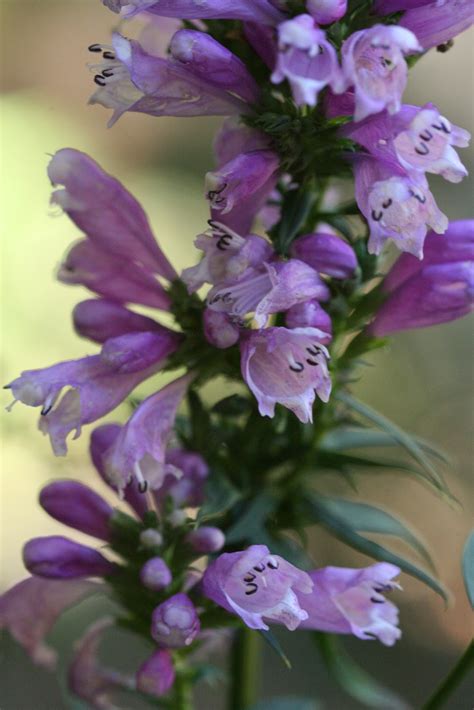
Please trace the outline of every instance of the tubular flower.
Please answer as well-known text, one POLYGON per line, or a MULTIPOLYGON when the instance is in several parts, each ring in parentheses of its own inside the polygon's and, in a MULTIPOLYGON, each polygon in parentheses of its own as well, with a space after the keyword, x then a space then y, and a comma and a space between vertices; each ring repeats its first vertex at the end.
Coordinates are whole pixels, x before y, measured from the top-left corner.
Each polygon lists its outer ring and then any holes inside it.
POLYGON ((133 312, 112 300, 100 299, 88 299, 77 304, 73 311, 73 323, 76 332, 83 337, 102 344, 110 338, 140 332, 171 334, 169 330, 150 318, 133 312))
POLYGON ((175 679, 175 671, 171 653, 164 649, 158 649, 141 665, 136 674, 136 686, 138 690, 151 696, 160 697, 167 694, 173 686, 175 679))
POLYGON ((84 545, 80 544, 62 536, 36 537, 26 543, 23 550, 23 559, 26 569, 36 576, 55 579, 71 579, 85 577, 104 577, 114 572, 115 566, 97 551, 84 545))
POLYGON ((467 314, 473 309, 474 301, 474 220, 461 220, 450 224, 443 238, 431 232, 426 238, 424 259, 420 262, 408 254, 403 254, 394 265, 381 286, 388 296, 376 314, 375 319, 368 329, 370 333, 379 336, 383 336, 407 329, 420 328, 454 320, 467 314))
POLYGON ((65 480, 51 482, 41 490, 39 501, 43 509, 52 517, 62 523, 87 534, 106 541, 110 540, 111 534, 109 523, 113 510, 109 504, 89 487, 77 481, 65 480))
POLYGON ((279 556, 271 554, 266 545, 252 545, 245 551, 222 554, 207 567, 202 582, 203 594, 228 611, 239 615, 249 628, 268 630, 266 620, 281 623, 291 630, 296 628, 309 616, 302 608, 299 598, 307 595, 313 590, 313 584, 308 574, 298 569, 279 556))
POLYGON ((377 563, 366 568, 358 569, 350 569, 334 567, 327 567, 308 573, 314 585, 311 594, 297 595, 300 604, 307 614, 307 618, 301 623, 301 628, 315 629, 333 633, 352 634, 361 639, 377 639, 387 646, 392 646, 402 636, 398 626, 398 608, 384 598, 383 594, 401 587, 391 580, 400 573, 400 569, 392 564, 384 563, 377 563))
POLYGON ((285 311, 295 304, 314 298, 325 300, 329 299, 329 291, 315 270, 303 262, 296 259, 291 259, 286 262, 279 263, 265 264, 265 270, 258 270, 252 269, 239 280, 234 283, 226 283, 211 290, 208 296, 208 304, 210 308, 227 312, 232 316, 241 317, 248 313, 253 311, 256 324, 260 328, 265 326, 270 314, 285 311))
POLYGON ((115 12, 120 12, 124 17, 129 17, 144 11, 167 17, 176 17, 182 19, 234 19, 250 21, 266 24, 278 24, 285 16, 277 10, 270 0, 102 0, 105 5, 115 12))
POLYGON ((315 328, 297 328, 292 330, 285 328, 275 327, 249 333, 241 342, 241 366, 243 378, 257 399, 260 415, 273 417, 276 402, 281 404, 292 411, 303 423, 312 422, 312 407, 316 392, 323 402, 328 402, 331 389, 331 381, 327 367, 328 351, 321 343, 326 334, 315 328))
POLYGON ((167 474, 161 487, 152 493, 159 510, 163 508, 167 498, 171 498, 175 507, 197 507, 203 504, 204 498, 204 488, 209 472, 208 465, 199 453, 178 449, 168 449, 166 453, 166 460, 171 472, 167 474), (175 474, 177 470, 181 474, 178 478, 175 474))
POLYGON ((208 342, 215 347, 221 349, 225 349, 234 345, 238 342, 240 335, 240 329, 238 321, 234 318, 230 317, 227 313, 214 310, 211 308, 206 308, 203 314, 203 322, 204 334, 208 342))
POLYGON ((196 609, 187 595, 182 593, 177 593, 155 608, 152 617, 151 635, 157 643, 166 648, 178 648, 190 645, 200 630, 200 624, 196 609))
POLYGON ((422 47, 413 33, 406 29, 395 26, 376 25, 372 28, 356 32, 345 41, 342 47, 342 75, 335 89, 338 94, 353 86, 355 93, 355 106, 354 121, 360 121, 369 115, 377 113, 386 108, 390 114, 398 113, 401 106, 401 98, 407 82, 407 69, 404 54, 422 51, 422 47))
POLYGON ((333 23, 340 19, 346 14, 347 8, 347 0, 307 0, 307 9, 314 19, 319 25, 325 25, 333 23))
POLYGON ((430 2, 416 3, 416 6, 409 6, 400 20, 400 25, 414 33, 425 50, 448 42, 461 33, 471 27, 474 22, 474 11, 471 0, 437 0, 430 2))
POLYGON ((355 174, 355 194, 358 205, 368 222, 370 229, 370 236, 368 246, 369 253, 379 254, 387 240, 393 240, 400 249, 416 256, 421 259, 423 255, 423 246, 428 227, 441 234, 446 231, 448 224, 447 218, 438 208, 423 176, 411 177, 395 166, 369 158, 361 158, 356 160, 354 168, 355 174))
POLYGON ((335 235, 324 233, 314 233, 297 238, 293 243, 291 249, 292 256, 308 264, 320 273, 339 279, 352 278, 357 267, 357 258, 351 246, 335 235))
POLYGON ((125 111, 129 111, 149 114, 155 116, 173 116, 228 115, 247 112, 248 105, 228 91, 201 77, 179 62, 148 54, 137 41, 127 39, 118 34, 114 34, 111 47, 98 44, 89 46, 91 52, 101 53, 104 60, 90 67, 96 72, 94 80, 98 87, 89 102, 113 109, 112 117, 109 122, 109 126, 113 125, 125 111))
POLYGON ((332 339, 332 322, 330 317, 320 305, 318 301, 313 299, 293 306, 286 312, 285 320, 287 327, 291 329, 302 328, 315 328, 321 331, 325 335, 321 339, 321 344, 328 345, 332 339))
POLYGON ((282 23, 278 26, 279 48, 276 66, 271 78, 273 83, 280 83, 287 78, 291 87, 294 100, 297 105, 316 105, 320 91, 326 86, 335 82, 339 74, 339 68, 335 49, 326 38, 325 32, 317 27, 313 18, 309 15, 305 14, 282 23))

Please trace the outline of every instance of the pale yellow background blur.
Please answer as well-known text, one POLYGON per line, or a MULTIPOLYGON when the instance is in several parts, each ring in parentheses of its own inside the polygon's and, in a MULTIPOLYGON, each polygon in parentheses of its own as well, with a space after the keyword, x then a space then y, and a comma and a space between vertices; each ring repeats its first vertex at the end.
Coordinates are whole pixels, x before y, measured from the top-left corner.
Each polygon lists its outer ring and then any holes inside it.
MULTIPOLYGON (((54 272, 66 248, 78 235, 71 222, 48 207, 50 189, 45 170, 50 154, 67 145, 86 151, 117 177, 143 202, 158 239, 178 269, 196 260, 192 239, 204 226, 208 211, 203 196, 203 173, 212 166, 211 140, 218 121, 211 119, 161 119, 126 114, 111 131, 105 128, 109 112, 86 104, 94 85, 85 65, 91 59, 86 47, 93 42, 107 41, 115 17, 96 0, 1 0, 3 33, 1 117, 2 325, 2 382, 9 382, 21 371, 95 352, 94 345, 81 340, 71 331, 71 307, 87 294, 83 289, 63 286, 55 281, 54 272)), ((454 494, 464 503, 464 511, 454 511, 426 490, 398 474, 360 476, 360 496, 386 507, 417 528, 428 543, 437 562, 441 578, 454 594, 455 603, 448 611, 430 590, 404 575, 402 624, 405 635, 424 648, 444 648, 453 656, 464 647, 473 631, 460 574, 460 553, 472 520, 471 442, 472 420, 472 321, 465 321, 398 336, 390 349, 378 354, 358 388, 358 395, 403 426, 434 441, 449 452, 455 464, 446 473, 454 494)), ((1 414, 3 432, 1 496, 2 586, 7 586, 24 576, 21 560, 21 544, 31 536, 65 532, 42 512, 36 501, 40 487, 54 477, 78 477, 106 493, 105 487, 98 481, 87 459, 88 428, 78 441, 70 443, 70 455, 64 459, 53 458, 48 442, 36 430, 37 411, 18 404, 10 414, 1 414)), ((472 33, 458 39, 449 54, 430 53, 413 70, 405 100, 421 105, 432 100, 451 121, 472 130, 472 33)), ((472 216, 472 181, 455 186, 434 178, 431 182, 440 206, 451 218, 472 216)), ((317 563, 366 564, 366 560, 319 533, 312 542, 317 563)), ((328 478, 326 490, 352 496, 350 489, 328 478)), ((463 162, 473 171, 473 151, 460 151, 463 162)), ((3 398, 5 405, 10 401, 8 391, 3 398)))

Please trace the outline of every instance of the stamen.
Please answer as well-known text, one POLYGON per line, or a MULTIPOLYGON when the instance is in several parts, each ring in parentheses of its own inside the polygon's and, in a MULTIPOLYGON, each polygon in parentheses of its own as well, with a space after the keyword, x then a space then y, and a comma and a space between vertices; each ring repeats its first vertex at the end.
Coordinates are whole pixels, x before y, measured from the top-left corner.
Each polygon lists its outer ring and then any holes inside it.
POLYGON ((104 59, 113 60, 117 59, 116 58, 116 56, 114 52, 108 51, 104 51, 103 54, 104 59))
POLYGON ((106 79, 101 75, 98 74, 94 76, 94 82, 101 87, 105 87, 107 82, 106 83, 106 79))
POLYGON ((429 151, 430 152, 428 147, 425 143, 421 142, 420 147, 415 147, 415 152, 419 154, 420 155, 428 155, 429 151))
POLYGON ((370 601, 374 603, 380 604, 384 604, 385 602, 386 601, 382 599, 378 599, 374 597, 370 597, 370 601))
POLYGON ((253 581, 256 577, 252 572, 249 572, 244 578, 243 576, 243 581, 249 583, 253 581))
POLYGON ((300 362, 295 361, 295 364, 293 365, 289 365, 289 369, 297 373, 299 373, 303 371, 304 369, 304 365, 300 362))
POLYGON ((388 209, 392 204, 393 203, 392 199, 389 198, 387 201, 382 203, 382 205, 384 209, 388 209))
POLYGON ((431 126, 437 130, 443 131, 444 133, 449 134, 451 131, 449 127, 442 121, 440 119, 439 124, 431 124, 431 126))
POLYGON ((372 219, 377 222, 381 220, 383 216, 383 212, 382 211, 378 212, 375 212, 375 210, 372 210, 371 215, 372 219))
POLYGON ((262 572, 265 570, 265 564, 261 563, 253 567, 254 570, 261 573, 262 572))
POLYGON ((307 357, 306 361, 309 365, 314 366, 318 366, 319 364, 319 363, 312 360, 308 358, 307 357))
POLYGON ((258 590, 258 585, 257 585, 254 583, 250 583, 247 585, 248 589, 245 593, 247 595, 251 595, 257 592, 258 590))
POLYGON ((433 138, 433 134, 427 129, 419 134, 420 138, 424 141, 428 141, 432 139, 433 138))
POLYGON ((88 50, 89 51, 95 53, 101 52, 102 51, 102 47, 100 44, 96 43, 89 45, 88 50))
POLYGON ((274 558, 270 558, 267 563, 267 567, 271 569, 278 569, 279 565, 278 561, 274 558))
POLYGON ((142 473, 138 462, 134 462, 134 470, 135 476, 138 482, 138 489, 140 493, 146 493, 148 486, 148 482, 144 478, 142 473))
POLYGON ((421 203, 419 204, 425 204, 426 200, 426 198, 424 195, 420 195, 413 190, 410 190, 410 193, 412 197, 413 197, 421 203))
POLYGON ((314 345, 314 346, 305 348, 309 354, 316 356, 322 353, 322 349, 317 345, 314 345))

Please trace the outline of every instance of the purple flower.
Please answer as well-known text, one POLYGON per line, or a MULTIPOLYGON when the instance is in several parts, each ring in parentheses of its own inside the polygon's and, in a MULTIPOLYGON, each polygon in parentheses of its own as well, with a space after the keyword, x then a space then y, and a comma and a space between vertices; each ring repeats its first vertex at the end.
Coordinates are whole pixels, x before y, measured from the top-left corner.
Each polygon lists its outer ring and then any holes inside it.
POLYGON ((264 133, 249 127, 242 123, 240 117, 232 116, 225 120, 215 136, 213 147, 217 165, 219 168, 225 165, 235 158, 244 153, 269 149, 271 144, 269 138, 264 133))
POLYGON ((171 56, 197 76, 223 89, 239 96, 245 101, 252 103, 258 101, 260 94, 259 86, 240 59, 209 35, 203 32, 192 30, 180 30, 174 34, 169 49, 171 56))
POLYGON ((104 4, 115 12, 120 12, 124 16, 129 17, 145 10, 151 13, 167 17, 177 17, 181 19, 233 19, 253 21, 265 24, 275 24, 284 19, 284 15, 277 10, 270 0, 124 0, 103 0, 104 4))
POLYGON ((315 270, 303 262, 296 259, 291 259, 286 262, 274 262, 270 264, 264 264, 264 269, 251 269, 239 280, 233 283, 224 282, 221 286, 217 286, 210 291, 207 301, 210 308, 226 312, 233 316, 241 317, 253 311, 256 324, 260 328, 265 326, 270 314, 285 311, 295 304, 314 298, 325 300, 329 299, 329 291, 315 270))
POLYGON ((339 94, 353 85, 355 92, 355 107, 354 120, 359 121, 371 114, 377 113, 386 108, 391 115, 398 112, 401 106, 401 98, 405 88, 407 79, 407 69, 404 54, 423 51, 413 32, 394 25, 376 25, 371 28, 356 32, 345 41, 342 47, 342 76, 335 89, 339 94))
POLYGON ((114 572, 115 566, 97 551, 62 536, 34 537, 23 546, 23 561, 28 571, 37 576, 55 579, 68 579, 86 577, 101 577, 106 576, 114 572))
POLYGON ((357 258, 351 246, 337 236, 327 233, 314 233, 300 237, 293 242, 291 249, 292 256, 308 264, 320 273, 340 279, 347 279, 352 277, 357 267, 357 258))
POLYGON ((225 349, 234 345, 238 342, 240 335, 240 328, 237 322, 226 313, 214 310, 210 308, 205 308, 203 315, 203 319, 204 333, 207 341, 212 345, 220 349, 225 349))
POLYGON ((347 8, 347 0, 307 0, 307 9, 314 19, 317 24, 322 25, 328 25, 340 19, 346 14, 347 8))
POLYGON ((114 34, 111 48, 96 44, 89 48, 94 52, 102 52, 103 61, 91 67, 96 72, 94 80, 99 87, 90 100, 91 105, 98 103, 107 108, 113 108, 112 117, 109 122, 109 126, 113 125, 124 112, 129 111, 143 113, 155 116, 185 116, 242 114, 248 110, 248 105, 236 96, 194 73, 176 61, 155 56, 147 53, 137 41, 127 39, 118 34, 114 34))
POLYGON ((176 507, 197 507, 203 504, 204 498, 204 486, 209 473, 209 467, 201 455, 195 452, 178 449, 169 449, 166 453, 166 462, 172 472, 166 475, 162 486, 157 490, 152 492, 159 510, 161 510, 167 498, 171 498, 176 507), (176 470, 181 474, 177 479, 176 470))
POLYGON ((203 251, 204 256, 196 266, 187 268, 181 273, 181 278, 187 286, 190 293, 199 289, 204 283, 217 284, 226 280, 238 279, 249 267, 260 266, 262 262, 271 259, 274 254, 273 249, 268 241, 256 235, 251 235, 245 238, 241 236, 225 225, 214 220, 210 222, 211 228, 211 234, 202 234, 197 237, 194 243, 197 248, 203 251))
POLYGON ((39 577, 29 577, 8 590, 0 596, 0 629, 6 628, 17 642, 23 646, 35 663, 52 671, 56 665, 57 653, 43 641, 63 611, 76 604, 86 597, 101 589, 101 585, 93 582, 78 580, 52 580, 39 577))
POLYGON ((302 328, 315 328, 323 332, 324 337, 320 337, 321 344, 328 345, 332 339, 332 322, 330 317, 316 300, 310 300, 291 307, 286 313, 285 320, 287 327, 291 329, 302 328))
POLYGON ((100 619, 87 629, 85 633, 75 646, 75 653, 68 670, 68 687, 73 694, 87 702, 89 707, 99 710, 120 710, 109 695, 122 689, 134 690, 135 684, 134 679, 101 665, 98 656, 99 647, 104 633, 113 626, 113 619, 106 617, 100 619))
POLYGON ((159 557, 153 557, 144 564, 140 571, 140 580, 145 587, 154 591, 159 591, 167 587, 172 582, 172 575, 167 565, 163 559, 159 557))
POLYGON ((355 194, 358 205, 368 222, 370 229, 370 236, 368 244, 369 253, 379 254, 387 240, 393 240, 402 251, 406 251, 421 259, 423 255, 423 246, 428 226, 441 235, 446 231, 448 224, 447 217, 439 210, 429 189, 426 179, 422 176, 409 175, 395 165, 369 158, 360 158, 355 160, 355 194))
POLYGON ((138 202, 116 179, 104 172, 100 166, 87 155, 76 150, 66 148, 57 152, 48 166, 48 174, 52 184, 64 186, 53 192, 51 202, 61 207, 78 227, 96 247, 109 254, 125 257, 128 263, 137 262, 167 279, 172 280, 176 278, 176 273, 154 239, 146 216, 138 202))
POLYGON ((64 362, 39 370, 25 371, 9 385, 15 399, 29 406, 42 407, 39 427, 42 432, 49 434, 54 453, 61 456, 67 453, 66 438, 71 431, 76 430, 75 439, 81 434, 81 426, 95 421, 114 409, 141 382, 159 370, 165 358, 177 348, 176 335, 143 334, 139 333, 108 340, 101 354, 64 362), (149 352, 143 352, 143 343, 153 346, 149 352), (68 388, 65 394, 60 396, 64 388, 68 388))
POLYGON ((377 312, 375 319, 369 328, 369 332, 374 335, 383 336, 403 330, 425 327, 454 320, 467 314, 472 310, 474 302, 474 220, 461 220, 450 224, 444 236, 440 237, 432 233, 428 234, 425 244, 425 252, 423 261, 419 261, 409 254, 403 254, 397 261, 383 282, 383 289, 389 296, 377 312))
POLYGON ((207 173, 205 183, 206 196, 210 203, 213 210, 224 215, 232 210, 264 187, 268 186, 270 180, 272 180, 272 188, 279 165, 279 157, 270 150, 256 150, 251 152, 241 153, 215 171, 207 173))
MULTIPOLYGON (((116 440, 122 428, 119 424, 106 424, 93 429, 90 439, 90 455, 93 463, 102 480, 109 486, 119 494, 119 489, 110 482, 106 476, 104 458, 105 454, 116 440)), ((148 509, 148 505, 146 497, 138 490, 138 483, 135 478, 128 483, 122 491, 123 498, 131 507, 135 511, 139 518, 143 518, 148 509)))
POLYGON ((313 106, 317 104, 319 92, 326 86, 335 82, 339 74, 339 68, 335 49, 326 38, 325 32, 317 27, 311 15, 304 14, 282 23, 278 26, 279 50, 276 67, 271 77, 273 83, 280 83, 287 78, 291 87, 294 100, 297 105, 308 105, 313 106))
POLYGON ((121 430, 109 449, 105 452, 103 461, 107 478, 121 491, 125 488, 131 477, 135 477, 144 490, 148 485, 153 489, 160 488, 167 473, 180 474, 175 468, 166 464, 165 460, 167 443, 171 435, 177 410, 192 379, 192 375, 185 375, 169 384, 143 401, 137 408, 121 430))
POLYGON ((270 70, 274 69, 277 57, 277 43, 274 30, 271 26, 261 24, 254 22, 245 22, 243 25, 243 31, 245 38, 254 51, 257 53, 270 70))
POLYGON ((328 401, 331 389, 331 381, 327 367, 328 350, 320 343, 326 334, 314 328, 298 328, 291 330, 280 327, 275 327, 251 332, 241 343, 241 366, 243 378, 257 399, 260 415, 273 417, 276 402, 281 404, 292 411, 303 423, 312 422, 312 407, 315 397, 315 391, 324 402, 328 401))
POLYGON ((133 312, 113 301, 99 298, 100 299, 88 299, 77 304, 73 311, 73 321, 76 332, 81 336, 102 344, 110 338, 137 332, 152 332, 164 334, 171 332, 152 319, 133 312))
POLYGON ((167 694, 173 686, 175 679, 175 672, 172 657, 170 652, 164 649, 158 649, 141 665, 136 674, 136 686, 139 691, 155 697, 160 697, 167 694))
POLYGON ((200 624, 197 612, 193 604, 187 595, 182 593, 179 593, 174 595, 161 604, 157 606, 153 612, 152 617, 151 635, 157 643, 166 648, 179 648, 190 645, 200 630, 200 624))
POLYGON ((163 287, 149 270, 125 257, 110 253, 97 247, 87 239, 75 242, 58 270, 58 279, 63 283, 71 285, 83 285, 92 291, 113 301, 121 303, 135 303, 160 309, 169 310, 171 303, 170 299, 163 287))
POLYGON ((51 517, 68 526, 92 536, 109 542, 111 536, 109 524, 110 519, 114 512, 111 506, 100 496, 87 486, 77 481, 64 480, 51 482, 41 490, 39 498, 40 505, 51 517))
POLYGON ((206 554, 215 553, 224 547, 225 543, 225 535, 221 530, 215 527, 207 526, 203 526, 188 533, 185 539, 188 544, 198 553, 206 554))
POLYGON ((270 554, 269 549, 264 545, 252 545, 247 550, 233 553, 226 553, 220 556, 207 567, 202 582, 203 593, 217 604, 232 613, 238 614, 249 628, 269 630, 264 620, 282 623, 290 630, 296 629, 302 621, 308 619, 308 613, 301 608, 300 597, 308 595, 313 590, 313 584, 308 574, 298 569, 279 556, 270 554))
POLYGON ((394 589, 400 589, 399 585, 391 580, 400 573, 399 567, 386 563, 376 563, 366 568, 354 569, 328 567, 310 572, 309 576, 314 584, 311 594, 296 594, 300 605, 307 615, 300 628, 315 629, 333 633, 353 634, 363 640, 377 638, 385 645, 391 646, 402 636, 398 626, 398 608, 384 598, 383 594, 394 589))
POLYGON ((416 3, 417 7, 409 7, 399 21, 400 26, 405 28, 414 33, 425 50, 447 42, 470 27, 474 22, 474 12, 471 0, 445 0, 441 2, 437 0, 427 3, 416 3))

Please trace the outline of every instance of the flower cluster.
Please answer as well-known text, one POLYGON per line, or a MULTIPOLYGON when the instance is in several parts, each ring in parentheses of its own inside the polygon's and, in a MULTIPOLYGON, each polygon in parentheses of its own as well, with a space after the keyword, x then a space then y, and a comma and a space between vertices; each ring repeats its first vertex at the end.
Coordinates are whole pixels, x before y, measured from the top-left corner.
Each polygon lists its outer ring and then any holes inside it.
POLYGON ((96 708, 113 708, 113 694, 124 689, 155 697, 176 693, 172 707, 181 708, 182 686, 190 681, 186 664, 198 663, 200 651, 217 645, 222 629, 242 627, 268 632, 269 624, 377 639, 389 647, 400 637, 397 607, 383 595, 400 587, 393 580, 402 570, 378 552, 378 562, 360 570, 331 567, 313 570, 282 533, 317 521, 365 552, 357 526, 335 518, 333 510, 307 504, 314 491, 306 476, 309 464, 342 470, 357 459, 319 445, 323 434, 355 422, 331 395, 347 389, 360 355, 382 343, 380 336, 454 320, 470 312, 473 303, 474 221, 449 221, 436 205, 425 174, 437 174, 456 184, 468 174, 455 149, 468 146, 469 132, 450 123, 433 104, 414 106, 401 103, 411 62, 430 47, 447 43, 472 22, 467 1, 381 0, 350 9, 344 0, 104 0, 104 5, 127 21, 135 16, 174 18, 166 56, 153 55, 138 41, 114 32, 111 44, 90 44, 96 88, 90 102, 113 110, 110 125, 127 111, 163 116, 226 116, 214 144, 216 164, 203 181, 210 212, 207 228, 194 239, 202 258, 178 275, 154 237, 143 209, 131 194, 90 157, 69 147, 55 153, 48 168, 53 200, 84 234, 66 254, 57 276, 62 283, 86 286, 94 295, 75 306, 72 319, 77 334, 99 346, 99 353, 25 372, 8 384, 15 401, 40 409, 39 430, 49 435, 55 455, 66 456, 68 436, 79 437, 83 425, 100 423, 91 431, 90 454, 97 473, 129 509, 115 508, 79 481, 55 481, 41 490, 40 505, 57 521, 106 543, 101 551, 59 535, 34 538, 24 546, 24 563, 31 576, 0 597, 0 621, 40 665, 52 667, 56 658, 44 639, 60 613, 92 593, 110 594, 124 609, 126 626, 144 637, 153 650, 129 677, 101 664, 98 648, 113 620, 105 618, 94 624, 79 642, 68 674, 71 691, 96 708), (126 422, 99 424, 141 384, 165 371, 174 375, 135 406, 126 422), (201 385, 221 375, 251 391, 228 397, 208 408, 199 396, 201 385), (403 252, 384 278, 379 257, 390 240, 403 252), (341 204, 335 180, 353 176, 355 202, 341 204))

